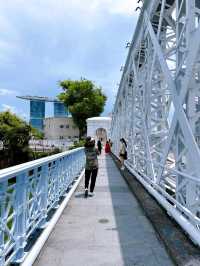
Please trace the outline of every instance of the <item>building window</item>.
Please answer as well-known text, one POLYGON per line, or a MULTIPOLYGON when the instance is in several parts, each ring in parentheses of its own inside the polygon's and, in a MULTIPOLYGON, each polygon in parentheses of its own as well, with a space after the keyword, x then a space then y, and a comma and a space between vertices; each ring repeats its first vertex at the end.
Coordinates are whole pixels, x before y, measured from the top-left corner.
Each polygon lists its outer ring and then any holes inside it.
POLYGON ((60 139, 64 139, 64 137, 62 136, 60 136, 60 139))
POLYGON ((69 129, 69 125, 66 125, 66 128, 69 129))
POLYGON ((60 125, 60 128, 64 128, 64 125, 60 125))
POLYGON ((71 136, 68 136, 69 139, 71 139, 71 136))

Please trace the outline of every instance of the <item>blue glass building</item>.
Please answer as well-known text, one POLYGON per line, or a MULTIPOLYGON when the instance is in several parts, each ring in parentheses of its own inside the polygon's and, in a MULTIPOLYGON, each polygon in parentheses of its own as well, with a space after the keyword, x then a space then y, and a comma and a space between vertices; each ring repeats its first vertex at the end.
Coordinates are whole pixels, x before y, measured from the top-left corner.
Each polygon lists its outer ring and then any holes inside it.
POLYGON ((39 130, 39 131, 43 131, 44 127, 45 111, 45 103, 48 102, 52 102, 54 105, 54 117, 61 118, 70 116, 68 111, 66 107, 65 107, 63 103, 56 99, 52 99, 47 97, 31 96, 17 96, 17 98, 18 98, 31 101, 30 102, 30 125, 35 128, 39 130))
POLYGON ((57 102, 59 101, 55 102, 54 103, 54 117, 61 117, 59 118, 64 117, 68 117, 69 115, 67 108, 66 108, 62 102, 57 102))
POLYGON ((43 122, 45 117, 45 101, 33 100, 31 100, 30 103, 30 125, 35 128, 39 130, 40 131, 42 131, 44 126, 43 122))

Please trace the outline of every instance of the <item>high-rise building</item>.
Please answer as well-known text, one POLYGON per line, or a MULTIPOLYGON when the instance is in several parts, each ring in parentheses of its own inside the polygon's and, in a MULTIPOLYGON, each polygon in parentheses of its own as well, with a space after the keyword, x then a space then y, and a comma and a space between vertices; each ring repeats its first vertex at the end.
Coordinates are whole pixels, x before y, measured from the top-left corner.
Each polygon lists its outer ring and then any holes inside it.
POLYGON ((68 111, 62 102, 60 102, 56 101, 55 103, 54 101, 54 117, 58 118, 61 117, 59 118, 64 117, 68 117, 69 115, 68 111))
POLYGON ((31 126, 41 131, 43 130, 43 121, 45 117, 45 101, 33 100, 31 100, 30 103, 30 122, 31 126))
POLYGON ((17 98, 18 98, 31 101, 30 102, 30 125, 35 128, 39 130, 39 131, 43 131, 44 129, 45 109, 45 104, 46 102, 50 102, 54 103, 54 117, 61 118, 70 116, 69 115, 69 113, 67 109, 64 105, 63 103, 56 99, 52 99, 47 97, 31 96, 17 96, 17 98))

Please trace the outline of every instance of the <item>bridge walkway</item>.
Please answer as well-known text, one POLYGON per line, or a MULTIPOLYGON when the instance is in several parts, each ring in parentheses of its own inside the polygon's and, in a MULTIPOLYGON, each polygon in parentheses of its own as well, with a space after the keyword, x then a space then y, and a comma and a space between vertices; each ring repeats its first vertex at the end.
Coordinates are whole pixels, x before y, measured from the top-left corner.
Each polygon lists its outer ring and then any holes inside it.
POLYGON ((158 238, 152 226, 144 214, 136 199, 129 189, 112 159, 109 156, 101 155, 99 159, 100 166, 97 180, 95 196, 85 199, 83 192, 83 181, 82 181, 73 197, 64 211, 54 230, 42 250, 33 266, 42 266, 46 265, 51 266, 142 266, 171 266, 173 263, 167 253, 162 243, 158 238))

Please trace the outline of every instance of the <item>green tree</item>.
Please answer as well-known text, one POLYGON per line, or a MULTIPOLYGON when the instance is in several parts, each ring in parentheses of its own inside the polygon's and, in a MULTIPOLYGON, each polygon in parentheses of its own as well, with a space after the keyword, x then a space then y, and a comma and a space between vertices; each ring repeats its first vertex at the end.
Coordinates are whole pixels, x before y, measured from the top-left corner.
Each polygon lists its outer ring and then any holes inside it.
POLYGON ((18 117, 14 114, 13 114, 8 111, 4 112, 0 112, 0 140, 3 141, 3 151, 1 151, 1 155, 9 162, 9 166, 14 165, 25 162, 29 160, 30 151, 29 146, 28 144, 31 137, 31 127, 24 121, 18 117))
POLYGON ((60 86, 61 86, 64 92, 63 92, 58 96, 60 100, 64 102, 69 111, 72 115, 74 122, 79 129, 81 138, 86 132, 86 119, 92 117, 99 116, 103 112, 105 104, 107 97, 103 93, 101 87, 97 87, 92 81, 84 79, 80 80, 65 80, 60 82, 60 86))
POLYGON ((35 140, 36 139, 40 140, 44 139, 44 133, 35 128, 32 127, 31 130, 32 134, 32 138, 33 136, 35 140))

